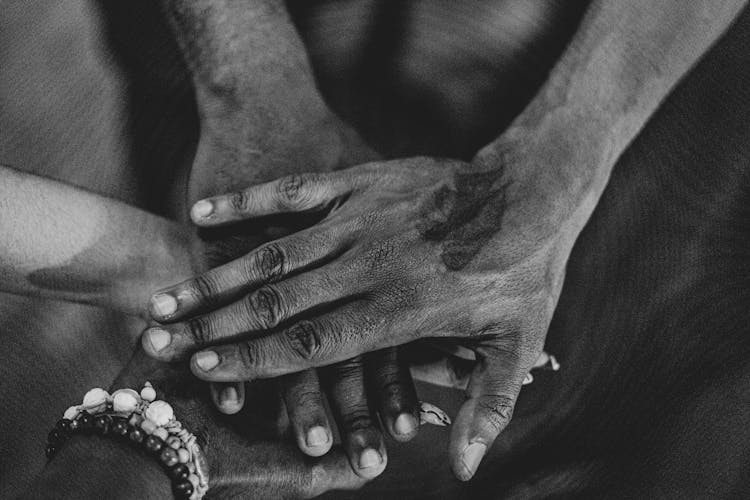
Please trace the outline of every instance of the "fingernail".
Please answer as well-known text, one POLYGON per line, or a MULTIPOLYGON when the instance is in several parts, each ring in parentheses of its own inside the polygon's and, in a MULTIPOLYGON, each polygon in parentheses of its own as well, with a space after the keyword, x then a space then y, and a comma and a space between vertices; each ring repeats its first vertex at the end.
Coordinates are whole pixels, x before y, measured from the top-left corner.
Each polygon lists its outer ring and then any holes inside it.
POLYGON ((308 430, 306 438, 307 444, 310 447, 319 447, 324 445, 328 443, 329 439, 329 435, 325 428, 321 426, 315 426, 308 430))
POLYGON ((171 341, 171 335, 167 331, 157 328, 153 328, 146 331, 148 340, 152 348, 155 352, 159 352, 169 345, 171 341))
POLYGON ((151 299, 152 310, 158 315, 164 317, 174 314, 177 310, 178 305, 176 300, 172 295, 162 293, 154 295, 151 299))
POLYGON ((363 469, 377 466, 382 463, 382 458, 380 454, 375 450, 370 447, 362 452, 359 459, 359 467, 363 469))
MULTIPOLYGON (((239 400, 237 389, 233 386, 228 386, 223 388, 220 394, 220 403, 223 405, 236 405, 239 400)), ((200 361, 197 362, 200 364, 200 361)))
POLYGON ((416 421, 414 417, 410 414, 406 413, 401 413, 397 418, 394 424, 394 428, 396 433, 400 435, 408 435, 414 432, 416 428, 416 421))
POLYGON ((462 456, 462 460, 465 466, 473 477, 485 453, 487 448, 485 444, 476 442, 468 445, 465 449, 462 456))
POLYGON ((210 201, 204 200, 200 200, 195 203, 192 208, 192 214, 194 218, 204 218, 210 216, 213 212, 213 205, 210 201))
POLYGON ((212 351, 204 351, 198 352, 195 356, 195 361, 199 368, 203 371, 209 371, 216 367, 219 363, 219 358, 216 352, 212 351))

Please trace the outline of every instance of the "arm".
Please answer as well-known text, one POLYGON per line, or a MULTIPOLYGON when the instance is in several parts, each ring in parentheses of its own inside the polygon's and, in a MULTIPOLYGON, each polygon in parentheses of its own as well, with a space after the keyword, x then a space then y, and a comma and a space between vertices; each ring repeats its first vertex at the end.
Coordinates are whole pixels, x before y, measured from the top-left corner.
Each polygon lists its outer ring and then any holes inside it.
MULTIPOLYGON (((614 163, 669 91, 727 27, 744 3, 740 0, 687 2, 672 0, 659 2, 604 0, 593 2, 577 34, 540 93, 504 134, 481 151, 472 163, 421 158, 363 165, 337 173, 294 176, 204 201, 193 215, 194 222, 207 227, 276 214, 333 209, 318 226, 268 244, 201 277, 200 284, 212 286, 207 298, 192 279, 163 292, 180 298, 178 311, 158 320, 183 320, 199 309, 232 302, 237 289, 249 290, 252 308, 233 305, 202 317, 213 341, 223 337, 232 344, 208 347, 193 356, 192 369, 198 377, 214 381, 262 378, 328 364, 376 349, 407 343, 419 337, 440 337, 474 351, 476 359, 463 404, 452 428, 450 446, 451 466, 460 480, 472 477, 491 444, 510 421, 524 377, 540 354, 561 289, 571 247, 597 204, 614 163), (238 329, 258 333, 237 343, 234 330, 220 327, 231 323, 238 329), (274 296, 273 302, 253 302, 260 295, 274 296)), ((169 359, 202 342, 185 322, 170 325, 171 345, 153 356, 169 359)))
MULTIPOLYGON (((137 351, 113 384, 113 388, 140 388, 146 380, 151 381, 157 391, 157 397, 166 401, 172 406, 179 421, 197 437, 209 466, 210 483, 209 498, 311 498, 331 489, 354 489, 364 483, 353 473, 343 452, 338 448, 319 460, 306 457, 270 429, 277 429, 273 408, 279 401, 260 390, 255 394, 256 404, 235 416, 222 416, 211 407, 205 385, 194 379, 182 368, 154 361, 137 351)), ((23 498, 35 499, 46 498, 65 499, 98 498, 126 499, 173 498, 170 480, 155 458, 109 436, 75 435, 59 449, 23 498)))
POLYGON ((479 153, 477 160, 490 166, 501 164, 503 151, 523 149, 521 153, 532 160, 506 166, 505 175, 518 185, 517 196, 538 202, 531 215, 552 225, 567 219, 572 236, 577 236, 596 205, 616 161, 670 91, 727 28, 745 4, 745 0, 652 1, 646 0, 601 0, 592 2, 577 33, 539 93, 505 133, 479 153))
POLYGON ((114 308, 128 313, 144 315, 150 292, 181 276, 188 276, 192 270, 188 254, 190 231, 171 222, 128 205, 63 183, 0 166, 0 287, 2 291, 80 302, 114 308))

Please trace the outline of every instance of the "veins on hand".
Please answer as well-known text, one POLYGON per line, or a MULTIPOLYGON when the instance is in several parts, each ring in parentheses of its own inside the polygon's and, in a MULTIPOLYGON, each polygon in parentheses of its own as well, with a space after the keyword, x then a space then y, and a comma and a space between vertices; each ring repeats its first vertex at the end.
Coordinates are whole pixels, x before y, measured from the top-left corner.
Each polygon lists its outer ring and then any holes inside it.
POLYGON ((466 267, 480 251, 501 228, 502 217, 506 207, 506 193, 507 183, 502 183, 503 168, 475 173, 456 173, 454 177, 454 186, 443 186, 433 195, 433 202, 426 207, 424 215, 425 220, 418 229, 425 240, 441 243, 441 258, 447 269, 460 270, 466 267))

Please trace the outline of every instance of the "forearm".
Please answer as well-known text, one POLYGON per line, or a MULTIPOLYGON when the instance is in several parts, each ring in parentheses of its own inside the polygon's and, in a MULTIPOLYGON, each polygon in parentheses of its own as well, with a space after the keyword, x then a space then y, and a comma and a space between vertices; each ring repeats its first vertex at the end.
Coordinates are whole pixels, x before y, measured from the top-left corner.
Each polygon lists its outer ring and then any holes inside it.
POLYGON ((49 498, 62 499, 99 498, 117 499, 172 498, 171 486, 169 478, 159 465, 157 460, 121 442, 116 442, 112 439, 93 436, 75 436, 64 445, 47 466, 44 471, 22 498, 35 499, 45 499, 49 498))
MULTIPOLYGON (((320 133, 339 126, 319 94, 304 46, 291 21, 282 0, 254 0, 241 2, 228 0, 162 0, 177 40, 192 73, 202 125, 201 144, 191 176, 190 201, 209 195, 236 189, 283 174, 289 167, 298 150, 309 150, 314 140, 335 151, 339 146, 320 133)), ((314 165, 320 160, 314 155, 308 160, 314 165)))
POLYGON ((0 289, 7 292, 69 300, 114 308, 129 313, 144 314, 150 293, 166 284, 181 280, 191 274, 188 246, 188 231, 169 221, 120 202, 100 196, 66 184, 0 166, 0 289))
POLYGON ((518 199, 533 197, 540 201, 535 218, 547 218, 552 211, 560 214, 555 223, 568 221, 580 229, 591 213, 608 180, 611 169, 618 158, 673 87, 729 25, 746 2, 742 0, 703 0, 699 1, 667 0, 656 2, 649 0, 599 0, 592 3, 576 35, 539 93, 503 136, 480 153, 479 160, 500 164, 509 152, 528 159, 521 162, 506 162, 504 176, 511 181, 509 196, 518 199))

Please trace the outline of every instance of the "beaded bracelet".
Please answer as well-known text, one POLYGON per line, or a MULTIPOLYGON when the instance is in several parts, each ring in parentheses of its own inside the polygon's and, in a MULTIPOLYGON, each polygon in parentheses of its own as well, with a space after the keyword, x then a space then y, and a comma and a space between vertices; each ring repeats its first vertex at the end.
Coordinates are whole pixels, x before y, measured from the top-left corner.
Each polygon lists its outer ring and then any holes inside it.
POLYGON ((150 383, 146 382, 140 394, 132 389, 119 389, 111 395, 102 388, 94 388, 87 392, 81 405, 72 406, 66 410, 62 418, 49 433, 45 454, 50 460, 62 444, 75 433, 93 433, 125 439, 152 455, 156 455, 172 481, 172 489, 177 498, 201 499, 208 491, 208 470, 207 463, 193 434, 182 428, 181 423, 175 419, 172 407, 164 401, 156 400, 156 392, 150 383))

